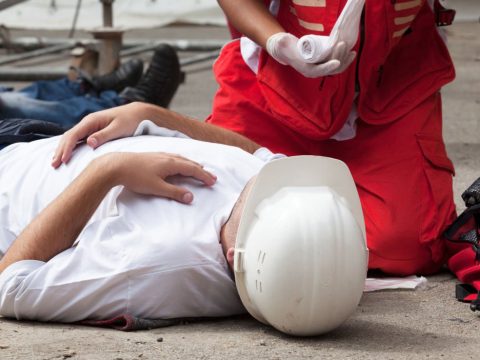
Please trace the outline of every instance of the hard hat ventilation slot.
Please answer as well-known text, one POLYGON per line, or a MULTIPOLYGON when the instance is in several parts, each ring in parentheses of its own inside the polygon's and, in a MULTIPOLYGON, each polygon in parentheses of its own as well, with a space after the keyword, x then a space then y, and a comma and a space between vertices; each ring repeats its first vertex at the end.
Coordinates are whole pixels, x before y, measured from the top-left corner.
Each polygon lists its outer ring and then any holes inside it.
POLYGON ((262 264, 264 263, 266 255, 266 253, 261 250, 260 250, 258 254, 257 261, 257 263, 262 264))
MULTIPOLYGON (((257 266, 256 273, 258 277, 260 277, 262 272, 262 267, 265 260, 266 254, 266 253, 261 250, 259 250, 257 258, 257 266)), ((262 281, 257 279, 256 281, 255 279, 256 290, 260 292, 261 293, 263 289, 262 288, 262 281)))
POLYGON ((262 290, 262 282, 258 280, 255 280, 256 290, 260 292, 261 294, 262 290))

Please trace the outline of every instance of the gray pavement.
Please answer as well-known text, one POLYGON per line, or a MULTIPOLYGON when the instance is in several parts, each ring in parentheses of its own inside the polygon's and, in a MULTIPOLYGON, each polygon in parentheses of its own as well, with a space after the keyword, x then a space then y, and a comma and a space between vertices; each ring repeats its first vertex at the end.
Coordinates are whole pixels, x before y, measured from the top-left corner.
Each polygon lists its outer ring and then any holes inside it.
MULTIPOLYGON (((415 291, 387 291, 365 294, 355 315, 334 332, 315 338, 296 338, 285 336, 246 316, 193 323, 167 328, 131 333, 69 325, 31 323, 0 319, 0 359, 164 359, 301 359, 305 358, 322 359, 474 359, 480 355, 480 320, 477 314, 471 312, 467 306, 454 300, 455 279, 447 271, 428 278, 429 282, 424 289, 415 291)), ((478 138, 480 131, 480 23, 461 23, 449 28, 451 50, 457 69, 457 80, 443 90, 445 124, 444 133, 450 156, 456 165, 457 173, 454 184, 458 209, 462 209, 458 194, 480 174, 480 142, 478 138)), ((172 105, 173 109, 201 119, 208 115, 216 86, 211 73, 211 63, 187 68, 187 81, 181 88, 172 105)), ((131 35, 150 37, 158 36, 227 38, 224 28, 193 28, 173 27, 131 35)))

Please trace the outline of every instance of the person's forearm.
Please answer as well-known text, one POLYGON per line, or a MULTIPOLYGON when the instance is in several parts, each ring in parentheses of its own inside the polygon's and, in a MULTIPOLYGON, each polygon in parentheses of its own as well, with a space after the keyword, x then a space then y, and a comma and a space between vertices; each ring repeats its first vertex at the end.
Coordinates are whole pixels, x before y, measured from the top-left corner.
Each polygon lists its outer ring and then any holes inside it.
POLYGON ((277 21, 269 12, 265 5, 263 0, 245 0, 241 1, 235 0, 218 0, 218 2, 228 19, 235 28, 243 34, 261 46, 265 48, 268 38, 272 35, 276 33, 285 31, 281 25, 277 21))
POLYGON ((67 189, 66 189, 25 228, 8 250, 0 262, 0 273, 13 263, 23 260, 34 260, 47 261, 65 249, 70 248, 109 190, 116 185, 115 173, 109 163, 99 158, 90 164, 67 189))
POLYGON ((148 104, 142 104, 142 113, 145 118, 153 121, 156 125, 173 130, 179 131, 196 140, 211 142, 229 145, 238 147, 250 153, 253 153, 262 146, 239 134, 229 130, 224 129, 220 127, 202 122, 160 107, 148 104))

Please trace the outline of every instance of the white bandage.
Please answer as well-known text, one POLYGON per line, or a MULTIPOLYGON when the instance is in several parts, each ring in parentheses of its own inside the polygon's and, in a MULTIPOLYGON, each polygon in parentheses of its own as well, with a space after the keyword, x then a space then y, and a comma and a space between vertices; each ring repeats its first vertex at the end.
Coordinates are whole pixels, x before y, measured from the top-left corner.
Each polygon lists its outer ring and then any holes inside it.
POLYGON ((336 59, 331 59, 325 62, 326 63, 316 64, 308 63, 302 59, 297 48, 298 38, 290 33, 281 32, 273 35, 267 40, 266 49, 267 51, 275 60, 284 65, 288 65, 292 67, 300 73, 309 78, 316 78, 333 74, 341 66, 341 62, 336 59))
POLYGON ((303 36, 298 42, 297 46, 302 58, 309 63, 318 63, 324 61, 330 54, 334 46, 340 42, 346 42, 347 52, 352 49, 356 43, 359 35, 360 22, 365 0, 348 0, 333 28, 329 36, 309 35, 303 36))
POLYGON ((299 39, 297 46, 300 53, 305 62, 312 63, 318 63, 323 61, 332 53, 333 44, 330 37, 328 36, 306 35, 299 39))

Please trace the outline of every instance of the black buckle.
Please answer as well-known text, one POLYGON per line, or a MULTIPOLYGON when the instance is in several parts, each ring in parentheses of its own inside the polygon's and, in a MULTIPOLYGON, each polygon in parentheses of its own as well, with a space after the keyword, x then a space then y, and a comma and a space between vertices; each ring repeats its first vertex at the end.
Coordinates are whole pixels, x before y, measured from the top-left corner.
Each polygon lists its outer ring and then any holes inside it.
POLYGON ((470 302, 470 309, 475 312, 480 310, 480 291, 477 291, 472 285, 468 284, 457 284, 455 290, 455 295, 457 300, 463 302, 469 302, 464 299, 473 294, 477 294, 477 296, 475 300, 471 301, 470 302))
POLYGON ((470 303, 470 309, 474 312, 480 310, 480 292, 477 293, 477 298, 470 303))
POLYGON ((472 294, 477 292, 477 290, 472 286, 474 285, 466 284, 457 284, 455 288, 455 296, 457 300, 463 302, 468 302, 464 299, 466 298, 472 294))

